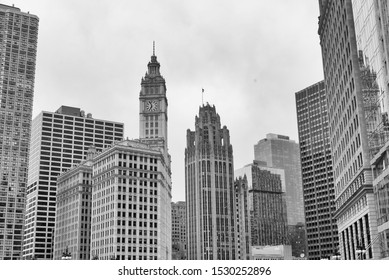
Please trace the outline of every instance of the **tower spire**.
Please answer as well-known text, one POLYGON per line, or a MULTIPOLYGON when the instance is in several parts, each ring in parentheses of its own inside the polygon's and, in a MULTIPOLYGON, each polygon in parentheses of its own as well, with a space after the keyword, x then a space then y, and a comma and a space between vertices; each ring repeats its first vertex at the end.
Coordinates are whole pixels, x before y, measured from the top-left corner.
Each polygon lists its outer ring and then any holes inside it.
POLYGON ((155 56, 155 41, 153 41, 153 56, 155 56))

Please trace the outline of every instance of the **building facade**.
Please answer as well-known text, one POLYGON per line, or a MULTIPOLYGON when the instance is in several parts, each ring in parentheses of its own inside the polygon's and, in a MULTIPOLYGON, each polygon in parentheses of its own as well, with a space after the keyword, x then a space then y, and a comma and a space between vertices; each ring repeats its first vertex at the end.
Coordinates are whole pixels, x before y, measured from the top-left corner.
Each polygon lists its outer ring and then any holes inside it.
POLYGON ((187 240, 186 235, 187 237, 186 226, 186 205, 185 201, 180 201, 176 202, 172 202, 171 206, 172 214, 172 260, 180 260, 187 259, 186 253, 187 249, 187 240))
POLYGON ((27 183, 28 158, 31 127, 37 47, 38 27, 39 20, 37 16, 23 12, 18 8, 0 4, 0 125, 0 259, 10 260, 21 259, 22 251, 25 199, 27 183))
POLYGON ((377 88, 378 81, 372 82, 372 77, 380 74, 371 62, 380 60, 374 58, 364 46, 370 45, 372 52, 378 51, 375 38, 379 32, 369 29, 377 27, 373 14, 375 10, 370 10, 367 6, 381 1, 358 1, 346 0, 336 1, 320 1, 319 33, 322 52, 324 76, 328 108, 329 136, 332 154, 335 195, 336 217, 339 235, 339 248, 342 259, 376 259, 380 257, 380 247, 376 240, 378 235, 377 228, 377 216, 375 200, 373 189, 373 179, 370 160, 384 142, 386 137, 384 128, 387 117, 384 113, 385 105, 384 98, 380 99, 380 92, 377 88), (365 7, 359 12, 359 5, 365 7), (365 41, 367 37, 371 38, 365 41))
POLYGON ((373 190, 376 202, 378 234, 372 241, 379 244, 380 252, 379 258, 389 259, 389 224, 388 220, 389 206, 388 200, 389 186, 385 178, 386 170, 386 163, 389 134, 388 108, 389 104, 389 76, 387 66, 389 59, 389 21, 388 2, 383 0, 375 1, 369 0, 367 1, 352 1, 352 6, 354 18, 357 46, 360 53, 360 64, 362 67, 362 77, 363 91, 365 106, 365 117, 370 127, 368 130, 368 137, 370 153, 372 158, 370 162, 373 168, 373 190))
POLYGON ((195 131, 187 130, 187 145, 185 151, 185 178, 186 200, 187 205, 188 259, 195 260, 219 260, 236 259, 236 235, 233 163, 233 153, 228 130, 226 126, 221 127, 220 117, 216 112, 215 107, 208 104, 200 107, 199 114, 195 120, 195 131))
POLYGON ((330 143, 329 135, 328 112, 326 100, 326 94, 324 81, 322 81, 295 93, 300 148, 301 166, 306 224, 307 237, 307 255, 308 259, 323 259, 338 254, 338 247, 339 243, 336 219, 334 218, 335 212, 335 195, 330 143))
POLYGON ((87 159, 76 166, 61 174, 57 179, 56 216, 54 233, 54 260, 62 259, 64 252, 69 252, 73 260, 88 260, 91 258, 90 253, 92 194, 92 170, 93 158, 97 150, 92 146, 88 151, 87 159))
POLYGON ((247 178, 247 203, 238 203, 238 205, 245 205, 249 208, 245 212, 248 216, 247 222, 250 224, 245 228, 250 230, 250 256, 253 257, 252 246, 259 246, 289 245, 287 230, 287 213, 285 189, 285 174, 284 170, 265 166, 263 162, 254 161, 254 163, 247 165, 241 169, 235 170, 235 176, 242 178, 247 178))
POLYGON ((91 114, 86 114, 78 108, 62 106, 55 112, 42 112, 33 120, 30 151, 25 224, 23 254, 23 258, 53 259, 53 250, 56 207, 57 183, 57 176, 79 163, 85 158, 89 147, 93 146, 100 150, 116 141, 123 140, 123 123, 94 119, 91 114))
POLYGON ((165 161, 165 155, 157 148, 152 148, 147 144, 132 140, 124 140, 104 150, 93 158, 93 171, 91 241, 91 256, 101 259, 140 260, 164 260, 171 259, 171 198, 170 163, 165 161))
MULTIPOLYGON (((285 170, 285 189, 288 225, 291 232, 294 232, 297 227, 305 226, 304 206, 301 171, 300 165, 301 165, 299 144, 292 140, 290 140, 288 136, 273 134, 267 134, 265 139, 260 140, 254 147, 254 152, 255 160, 266 162, 269 167, 279 168, 285 170)), ((290 240, 292 248, 296 248, 301 246, 297 243, 302 240, 290 240)), ((297 257, 301 255, 300 249, 293 251, 293 255, 297 257)), ((290 234, 290 238, 294 238, 294 234, 290 234)), ((305 239, 304 235, 301 239, 305 239)))

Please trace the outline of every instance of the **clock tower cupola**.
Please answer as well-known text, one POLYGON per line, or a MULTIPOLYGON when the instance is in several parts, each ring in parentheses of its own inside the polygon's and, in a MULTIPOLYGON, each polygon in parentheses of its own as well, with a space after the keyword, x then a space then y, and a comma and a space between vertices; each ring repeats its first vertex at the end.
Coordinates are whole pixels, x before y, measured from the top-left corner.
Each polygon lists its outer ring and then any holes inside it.
POLYGON ((153 41, 153 53, 150 61, 147 66, 148 66, 147 72, 141 81, 141 89, 139 99, 140 108, 139 127, 139 136, 142 141, 146 141, 154 145, 159 146, 167 152, 167 120, 168 122, 167 110, 168 104, 166 96, 166 85, 165 80, 160 73, 160 64, 157 60, 157 56, 155 54, 155 44, 153 41))

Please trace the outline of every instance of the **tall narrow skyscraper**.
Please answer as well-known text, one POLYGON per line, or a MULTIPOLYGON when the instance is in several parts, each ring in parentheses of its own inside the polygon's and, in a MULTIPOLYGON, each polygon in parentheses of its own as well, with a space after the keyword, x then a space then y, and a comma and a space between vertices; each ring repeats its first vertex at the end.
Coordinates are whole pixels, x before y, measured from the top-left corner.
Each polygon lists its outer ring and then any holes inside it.
POLYGON ((329 129, 325 87, 324 80, 296 93, 296 104, 301 160, 302 180, 303 184, 304 200, 307 236, 308 259, 324 259, 332 256, 334 257, 338 255, 338 234, 335 216, 335 200, 332 165, 330 144, 329 139, 329 129))
POLYGON ((0 4, 0 135, 0 259, 21 259, 22 247, 26 189, 27 185, 27 177, 29 146, 31 127, 34 86, 38 30, 38 24, 39 20, 37 16, 23 12, 18 8, 0 4))
POLYGON ((23 254, 24 258, 53 259, 53 232, 55 224, 57 179, 58 175, 84 160, 90 146, 95 146, 99 151, 116 141, 123 140, 123 123, 94 119, 91 114, 86 114, 78 108, 62 106, 55 112, 42 112, 34 118, 32 126, 31 149, 29 161, 29 168, 26 209, 23 254))
POLYGON ((187 130, 187 145, 185 151, 185 180, 187 211, 188 253, 188 259, 197 260, 219 260, 236 259, 235 234, 235 208, 233 162, 233 152, 230 140, 229 131, 226 126, 221 127, 220 116, 216 113, 216 109, 208 104, 199 108, 199 115, 195 120, 195 131, 187 130))
POLYGON ((379 7, 384 1, 323 0, 319 2, 320 7, 319 28, 320 42, 322 53, 329 121, 329 133, 332 155, 335 192, 336 217, 339 234, 340 252, 343 259, 376 259, 380 257, 380 246, 377 240, 377 215, 373 189, 373 176, 370 162, 371 158, 387 140, 387 96, 387 65, 381 35, 388 28, 383 26, 378 15, 379 7))

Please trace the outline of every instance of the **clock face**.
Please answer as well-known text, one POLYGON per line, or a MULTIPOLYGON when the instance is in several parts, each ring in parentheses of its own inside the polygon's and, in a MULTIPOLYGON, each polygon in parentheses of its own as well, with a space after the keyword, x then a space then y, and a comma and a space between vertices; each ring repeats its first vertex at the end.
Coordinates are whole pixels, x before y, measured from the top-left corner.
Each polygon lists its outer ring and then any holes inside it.
POLYGON ((157 111, 158 107, 158 102, 155 100, 150 100, 152 101, 147 101, 146 104, 146 109, 147 111, 151 111, 153 112, 157 111))

